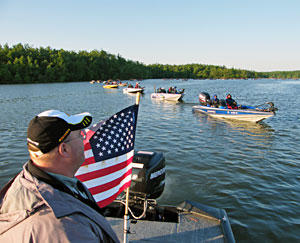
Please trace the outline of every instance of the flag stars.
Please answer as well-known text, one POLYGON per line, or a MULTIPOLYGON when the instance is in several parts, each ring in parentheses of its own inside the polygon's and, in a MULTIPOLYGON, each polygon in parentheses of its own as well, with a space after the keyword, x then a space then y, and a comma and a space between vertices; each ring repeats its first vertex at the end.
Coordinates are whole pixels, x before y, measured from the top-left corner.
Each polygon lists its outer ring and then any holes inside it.
POLYGON ((98 131, 96 131, 94 137, 97 140, 90 140, 91 145, 95 156, 95 160, 98 155, 98 161, 103 161, 123 154, 130 151, 130 149, 133 149, 135 130, 135 113, 127 110, 122 111, 114 115, 109 119, 105 121, 102 121, 102 124, 97 125, 98 131))

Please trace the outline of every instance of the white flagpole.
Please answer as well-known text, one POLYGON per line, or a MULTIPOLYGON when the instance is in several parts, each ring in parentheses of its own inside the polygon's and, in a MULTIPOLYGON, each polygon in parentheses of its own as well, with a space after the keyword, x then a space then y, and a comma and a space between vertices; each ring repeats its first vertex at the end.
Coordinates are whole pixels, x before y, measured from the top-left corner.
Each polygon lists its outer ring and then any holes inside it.
MULTIPOLYGON (((124 223, 124 235, 123 242, 126 243, 128 242, 128 235, 130 227, 130 223, 129 218, 130 218, 128 212, 129 196, 129 186, 126 190, 126 202, 125 206, 124 223)), ((138 105, 140 100, 140 92, 138 92, 136 98, 136 105, 138 105)))

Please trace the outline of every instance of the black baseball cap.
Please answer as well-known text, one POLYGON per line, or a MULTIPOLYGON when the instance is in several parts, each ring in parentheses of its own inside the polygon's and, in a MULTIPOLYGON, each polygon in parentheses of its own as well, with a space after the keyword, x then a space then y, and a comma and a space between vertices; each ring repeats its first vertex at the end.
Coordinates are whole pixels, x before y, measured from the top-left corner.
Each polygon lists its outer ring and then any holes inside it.
POLYGON ((88 127, 92 123, 92 118, 91 114, 87 112, 74 115, 69 115, 65 113, 58 110, 48 110, 39 114, 33 118, 30 122, 28 126, 27 133, 27 142, 33 145, 39 149, 42 153, 46 153, 52 150, 68 137, 71 131, 78 130, 88 127))

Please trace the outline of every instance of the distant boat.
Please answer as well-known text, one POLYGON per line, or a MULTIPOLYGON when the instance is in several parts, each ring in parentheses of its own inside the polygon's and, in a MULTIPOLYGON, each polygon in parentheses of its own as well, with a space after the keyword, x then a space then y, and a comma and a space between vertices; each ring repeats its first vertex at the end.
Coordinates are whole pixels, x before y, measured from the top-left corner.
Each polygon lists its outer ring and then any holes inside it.
POLYGON ((151 96, 152 99, 160 100, 171 101, 178 101, 182 99, 184 95, 185 94, 181 94, 165 93, 152 93, 151 96))
POLYGON ((186 89, 183 89, 179 91, 176 90, 176 87, 170 87, 168 92, 163 88, 159 88, 158 87, 157 92, 151 94, 151 98, 154 99, 158 100, 173 101, 177 101, 182 100, 182 99, 184 95, 184 90, 186 89))
POLYGON ((125 88, 123 89, 123 93, 139 93, 137 92, 142 93, 144 92, 144 87, 139 87, 141 88, 125 88))
POLYGON ((237 120, 241 121, 256 122, 256 123, 268 118, 274 116, 277 109, 272 102, 267 102, 262 105, 268 105, 268 107, 262 108, 258 108, 258 106, 254 107, 250 106, 239 106, 239 108, 229 109, 224 105, 218 107, 214 107, 209 104, 210 98, 209 93, 202 92, 199 96, 200 105, 195 106, 191 107, 194 112, 200 112, 216 118, 223 118, 237 120))
POLYGON ((199 112, 204 113, 213 117, 218 118, 234 119, 235 120, 254 122, 259 122, 263 120, 271 117, 275 115, 275 111, 270 110, 268 111, 264 111, 256 109, 233 109, 221 108, 211 107, 200 105, 196 106, 193 106, 192 108, 194 112, 199 112))
POLYGON ((118 84, 106 84, 108 85, 104 85, 103 88, 112 89, 118 88, 118 84))

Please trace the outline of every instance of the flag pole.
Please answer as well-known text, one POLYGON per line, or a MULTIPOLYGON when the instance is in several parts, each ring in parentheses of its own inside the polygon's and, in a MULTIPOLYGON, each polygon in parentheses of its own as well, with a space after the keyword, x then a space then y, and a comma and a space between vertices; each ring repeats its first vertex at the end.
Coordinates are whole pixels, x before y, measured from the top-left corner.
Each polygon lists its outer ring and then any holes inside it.
MULTIPOLYGON (((127 187, 126 190, 126 202, 125 206, 124 223, 124 235, 123 242, 126 243, 128 242, 128 235, 130 228, 130 224, 128 211, 129 197, 129 187, 127 187)), ((140 99, 140 92, 137 92, 136 99, 136 105, 139 105, 140 99)))

